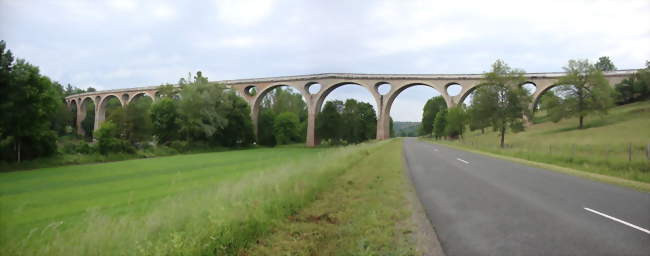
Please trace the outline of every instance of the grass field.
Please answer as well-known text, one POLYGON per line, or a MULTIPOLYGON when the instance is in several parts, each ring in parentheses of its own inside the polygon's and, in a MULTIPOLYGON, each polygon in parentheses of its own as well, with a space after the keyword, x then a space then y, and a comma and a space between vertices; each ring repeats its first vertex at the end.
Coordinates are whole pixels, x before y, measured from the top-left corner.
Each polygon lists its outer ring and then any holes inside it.
POLYGON ((248 150, 165 157, 98 164, 61 167, 0 174, 0 255, 235 255, 259 239, 272 233, 273 228, 317 200, 322 191, 331 190, 342 174, 359 167, 358 162, 395 143, 378 142, 334 149, 293 147, 248 150))
POLYGON ((641 182, 650 183, 650 161, 647 157, 647 148, 650 144, 650 102, 646 101, 622 106, 611 109, 608 114, 601 117, 597 115, 591 116, 586 119, 586 129, 577 130, 577 118, 568 119, 555 123, 548 121, 543 113, 537 113, 534 124, 523 132, 506 134, 506 148, 502 149, 498 147, 498 136, 496 132, 486 130, 485 135, 478 131, 468 132, 462 141, 438 141, 453 145, 508 156, 556 165, 594 173, 612 176, 641 182))
POLYGON ((407 183, 403 168, 401 141, 393 140, 379 150, 358 162, 342 175, 336 179, 333 186, 323 192, 314 203, 283 220, 274 230, 272 235, 263 239, 255 246, 247 251, 245 255, 415 255, 413 239, 410 235, 416 229, 411 217, 411 209, 405 205, 405 194, 407 183))

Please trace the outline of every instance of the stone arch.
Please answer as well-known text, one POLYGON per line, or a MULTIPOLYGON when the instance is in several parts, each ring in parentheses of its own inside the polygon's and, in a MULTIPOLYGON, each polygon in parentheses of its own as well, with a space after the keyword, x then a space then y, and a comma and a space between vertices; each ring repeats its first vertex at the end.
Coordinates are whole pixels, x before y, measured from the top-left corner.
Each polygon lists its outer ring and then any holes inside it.
MULTIPOLYGON (((262 101, 267 94, 275 89, 280 87, 285 86, 295 89, 300 92, 306 105, 309 109, 309 96, 307 92, 303 88, 301 89, 300 87, 290 83, 274 83, 264 87, 257 85, 255 86, 258 90, 255 95, 250 95, 245 92, 243 93, 247 96, 251 96, 248 100, 251 108, 251 119, 253 123, 254 134, 257 136, 258 132, 258 121, 260 106, 262 101)), ((246 86, 244 90, 253 86, 254 85, 246 86)))
POLYGON ((548 91, 560 85, 561 84, 554 83, 547 86, 543 86, 541 89, 538 85, 536 92, 531 95, 532 98, 530 103, 531 105, 529 106, 531 111, 534 111, 537 107, 543 95, 548 91))
MULTIPOLYGON (((92 103, 96 114, 97 105, 95 100, 90 96, 85 96, 87 97, 79 98, 78 101, 80 102, 77 106, 77 118, 76 122, 77 134, 84 136, 85 135, 85 131, 82 126, 82 122, 86 119, 87 111, 88 104, 92 103)), ((92 128, 95 129, 95 127, 92 128)))
POLYGON ((100 102, 96 107, 95 121, 95 125, 94 129, 97 130, 101 125, 104 121, 106 117, 105 115, 106 113, 107 104, 110 99, 114 97, 120 102, 120 107, 125 107, 125 104, 119 96, 115 94, 108 94, 103 96, 99 102, 100 102))
POLYGON ((461 93, 457 96, 460 96, 455 104, 460 104, 464 103, 464 100, 479 87, 485 85, 484 83, 476 82, 477 83, 470 84, 465 86, 461 85, 463 89, 462 89, 461 93))
POLYGON ((150 93, 146 92, 137 92, 133 94, 133 95, 128 98, 128 101, 124 101, 127 103, 126 105, 130 104, 136 100, 137 98, 142 97, 149 97, 153 102, 155 99, 155 95, 152 96, 150 93))
POLYGON ((366 84, 359 81, 345 80, 343 81, 338 81, 328 84, 324 84, 323 82, 319 82, 321 85, 321 89, 319 93, 313 95, 315 98, 311 104, 308 118, 310 123, 308 128, 307 143, 308 146, 312 146, 318 144, 318 142, 316 131, 316 117, 321 110, 326 99, 329 94, 341 86, 350 85, 355 85, 360 86, 368 90, 375 102, 376 106, 374 110, 377 116, 377 131, 376 136, 378 139, 381 131, 380 126, 382 118, 382 97, 375 88, 376 88, 377 83, 370 83, 366 84), (373 86, 369 86, 368 84, 373 84, 373 86))
MULTIPOLYGON (((387 95, 389 96, 386 101, 385 107, 386 115, 390 116, 390 111, 395 100, 399 94, 405 90, 411 87, 418 86, 424 86, 429 87, 433 89, 441 95, 447 102, 449 108, 449 102, 451 102, 447 100, 446 94, 441 91, 440 90, 440 89, 428 83, 422 82, 414 82, 416 83, 411 83, 401 86, 395 90, 390 92, 387 95)), ((446 89, 446 85, 444 88, 446 89)))
MULTIPOLYGON (((320 112, 323 103, 328 95, 336 89, 342 86, 347 85, 357 85, 362 87, 368 90, 373 97, 378 108, 380 108, 381 103, 378 97, 378 93, 367 85, 360 82, 352 81, 342 81, 329 85, 325 85, 316 96, 315 109, 316 113, 320 112)), ((378 109, 375 111, 380 112, 380 110, 378 109)), ((322 87, 324 83, 320 83, 322 87)), ((378 114, 379 117, 379 113, 378 114)))

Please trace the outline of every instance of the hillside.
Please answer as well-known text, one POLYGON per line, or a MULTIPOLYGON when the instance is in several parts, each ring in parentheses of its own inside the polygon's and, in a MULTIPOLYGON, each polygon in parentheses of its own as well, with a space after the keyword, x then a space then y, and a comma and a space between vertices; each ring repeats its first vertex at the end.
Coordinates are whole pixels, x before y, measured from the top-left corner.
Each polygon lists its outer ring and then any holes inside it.
POLYGON ((507 133, 505 138, 507 149, 498 149, 498 134, 490 129, 486 129, 483 135, 480 130, 467 132, 462 142, 453 143, 481 150, 541 162, 555 164, 571 168, 646 182, 650 182, 650 161, 648 156, 650 147, 650 101, 644 101, 625 105, 612 108, 606 116, 593 115, 586 118, 586 129, 579 130, 577 118, 565 119, 557 123, 549 122, 544 112, 536 113, 534 123, 523 132, 517 133, 507 133))
POLYGON ((420 126, 420 122, 407 122, 395 121, 394 123, 393 121, 394 136, 397 137, 413 137, 418 136, 418 130, 420 126))

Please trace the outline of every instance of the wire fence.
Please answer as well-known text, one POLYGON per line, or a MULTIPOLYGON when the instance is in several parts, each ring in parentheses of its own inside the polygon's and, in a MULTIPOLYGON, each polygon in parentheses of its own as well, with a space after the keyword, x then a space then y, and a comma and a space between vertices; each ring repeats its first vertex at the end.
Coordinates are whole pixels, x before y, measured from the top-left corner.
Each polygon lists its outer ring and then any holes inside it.
POLYGON ((602 168, 617 171, 638 171, 646 173, 650 173, 650 143, 642 144, 636 144, 630 143, 626 144, 606 145, 566 144, 506 144, 503 149, 496 143, 482 143, 474 141, 459 141, 460 144, 485 151, 508 155, 526 159, 551 163, 567 163, 573 165, 583 165, 590 168, 602 168))

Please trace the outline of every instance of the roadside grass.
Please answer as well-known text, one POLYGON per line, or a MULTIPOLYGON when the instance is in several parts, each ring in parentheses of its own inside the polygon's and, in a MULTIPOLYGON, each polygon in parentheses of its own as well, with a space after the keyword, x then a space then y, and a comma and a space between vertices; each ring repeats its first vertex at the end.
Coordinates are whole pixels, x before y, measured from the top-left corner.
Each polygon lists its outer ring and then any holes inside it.
POLYGON ((71 166, 0 174, 0 255, 233 255, 270 231, 278 222, 314 201, 319 192, 331 186, 335 178, 385 144, 380 142, 339 148, 315 149, 292 147, 277 149, 259 149, 143 159, 100 164, 71 166))
POLYGON ((589 117, 586 122, 586 129, 577 130, 577 119, 573 118, 554 123, 546 120, 542 113, 538 113, 533 126, 529 127, 523 132, 506 134, 506 148, 498 148, 498 133, 486 130, 485 135, 478 131, 473 131, 466 134, 463 140, 454 141, 434 140, 434 142, 464 148, 477 150, 494 154, 550 164, 597 174, 616 177, 644 183, 650 183, 650 160, 647 155, 648 146, 650 142, 650 101, 645 101, 612 108, 608 115, 600 117, 596 116, 589 117))
POLYGON ((405 195, 408 183, 403 169, 401 140, 392 140, 371 152, 366 158, 349 167, 345 173, 335 179, 333 185, 326 189, 312 204, 279 222, 270 235, 259 240, 256 245, 241 254, 246 255, 416 255, 412 235, 415 229, 405 195))

